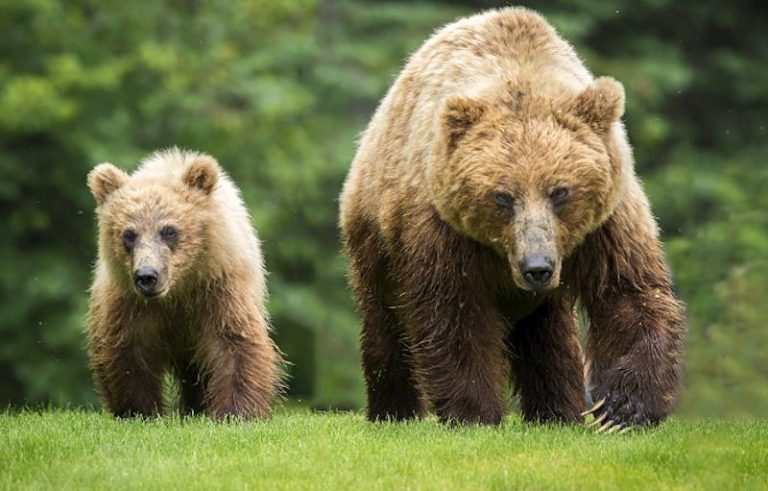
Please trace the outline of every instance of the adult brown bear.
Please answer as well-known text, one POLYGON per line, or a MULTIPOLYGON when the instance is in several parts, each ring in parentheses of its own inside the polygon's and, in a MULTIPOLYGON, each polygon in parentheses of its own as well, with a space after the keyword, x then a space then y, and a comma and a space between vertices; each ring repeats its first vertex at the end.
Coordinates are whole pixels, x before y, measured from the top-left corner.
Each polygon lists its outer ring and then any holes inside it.
POLYGON ((351 264, 350 279, 363 316, 362 353, 368 399, 368 419, 403 419, 423 415, 430 404, 443 422, 498 424, 504 416, 503 382, 510 373, 526 420, 578 422, 585 408, 583 363, 574 310, 578 299, 591 322, 587 350, 589 387, 595 399, 602 402, 596 413, 604 428, 657 423, 671 412, 678 396, 683 374, 686 327, 682 305, 675 297, 646 196, 634 172, 631 151, 620 119, 624 110, 624 88, 612 78, 593 78, 571 48, 542 17, 526 9, 508 7, 461 20, 441 29, 413 55, 378 108, 362 138, 342 193, 340 225, 351 264))

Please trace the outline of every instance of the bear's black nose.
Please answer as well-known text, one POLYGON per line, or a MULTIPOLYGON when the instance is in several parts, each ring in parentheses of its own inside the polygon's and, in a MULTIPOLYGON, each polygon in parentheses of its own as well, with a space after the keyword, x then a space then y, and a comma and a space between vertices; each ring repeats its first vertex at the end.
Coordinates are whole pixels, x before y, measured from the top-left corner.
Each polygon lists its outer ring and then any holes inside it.
POLYGON ((542 288, 547 286, 552 276, 554 268, 554 261, 550 258, 540 254, 533 254, 525 257, 520 261, 520 269, 524 277, 530 286, 536 289, 542 288))
POLYGON ((140 267, 134 274, 134 281, 139 290, 146 296, 150 296, 154 295, 158 279, 158 273, 153 267, 140 267))

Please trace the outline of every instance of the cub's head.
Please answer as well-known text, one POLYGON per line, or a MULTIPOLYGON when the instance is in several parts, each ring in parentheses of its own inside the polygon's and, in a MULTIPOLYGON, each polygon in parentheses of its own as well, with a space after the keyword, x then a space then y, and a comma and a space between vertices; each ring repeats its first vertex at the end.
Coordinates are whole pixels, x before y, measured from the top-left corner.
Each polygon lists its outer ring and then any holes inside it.
POLYGON ((108 163, 99 164, 88 175, 87 183, 96 200, 99 226, 100 255, 123 284, 130 284, 137 294, 147 298, 164 296, 175 290, 188 274, 195 271, 199 256, 204 249, 207 225, 212 220, 210 202, 220 174, 218 163, 210 156, 173 150, 151 155, 136 173, 130 175, 108 163))
POLYGON ((624 113, 624 88, 612 78, 599 78, 579 94, 559 102, 532 95, 529 86, 511 87, 505 101, 489 101, 458 98, 449 100, 442 115, 442 136, 437 143, 442 156, 430 171, 430 189, 433 201, 441 217, 462 233, 493 248, 508 260, 516 286, 528 290, 547 290, 559 286, 562 262, 584 239, 586 235, 600 226, 613 210, 620 171, 609 157, 607 143, 611 129, 624 113))

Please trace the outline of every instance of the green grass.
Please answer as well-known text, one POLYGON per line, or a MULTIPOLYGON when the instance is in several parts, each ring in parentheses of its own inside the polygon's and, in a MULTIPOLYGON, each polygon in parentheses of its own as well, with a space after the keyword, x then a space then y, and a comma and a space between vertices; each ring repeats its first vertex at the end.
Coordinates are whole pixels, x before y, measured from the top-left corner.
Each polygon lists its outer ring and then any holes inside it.
POLYGON ((266 423, 216 423, 204 418, 168 417, 150 421, 116 420, 103 413, 82 411, 0 412, 0 489, 289 489, 647 489, 768 489, 768 421, 719 421, 697 422, 670 421, 653 430, 632 432, 625 435, 599 435, 580 427, 544 427, 523 424, 513 415, 502 428, 446 428, 432 419, 404 424, 370 424, 358 413, 324 414, 285 410, 266 423))

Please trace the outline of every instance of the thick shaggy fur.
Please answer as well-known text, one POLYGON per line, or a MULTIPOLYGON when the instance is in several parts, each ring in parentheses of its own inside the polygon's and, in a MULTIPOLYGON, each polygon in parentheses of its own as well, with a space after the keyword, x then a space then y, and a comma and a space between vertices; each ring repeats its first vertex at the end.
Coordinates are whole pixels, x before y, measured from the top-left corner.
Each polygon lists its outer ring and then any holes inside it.
POLYGON ((624 88, 612 78, 593 78, 572 49, 539 15, 525 9, 508 8, 463 19, 439 31, 414 54, 380 105, 361 140, 342 194, 340 224, 350 262, 350 278, 363 318, 361 346, 370 420, 420 417, 431 406, 444 422, 498 424, 504 415, 503 380, 511 375, 526 420, 578 422, 585 407, 583 358, 573 307, 579 299, 591 323, 586 353, 590 389, 595 400, 606 399, 600 414, 617 426, 654 424, 673 410, 682 382, 686 325, 681 304, 675 297, 648 202, 634 173, 632 156, 621 120, 624 108, 624 88), (552 275, 546 288, 532 288, 524 275, 522 260, 534 254, 545 254, 552 259, 552 275))
POLYGON ((109 164, 100 164, 88 175, 88 184, 97 201, 99 249, 91 293, 89 316, 89 351, 95 383, 107 408, 117 416, 151 416, 162 412, 162 381, 167 370, 175 376, 181 388, 181 407, 184 412, 204 412, 217 419, 230 415, 246 418, 266 418, 270 413, 272 401, 280 387, 279 354, 269 337, 264 268, 260 245, 237 188, 211 156, 174 149, 150 155, 131 176, 109 164), (142 266, 152 266, 159 272, 157 297, 145 298, 134 285, 133 273, 142 266), (160 231, 171 224, 178 231, 176 240, 163 242, 160 231), (122 235, 129 229, 136 233, 135 244, 129 250, 122 235))

